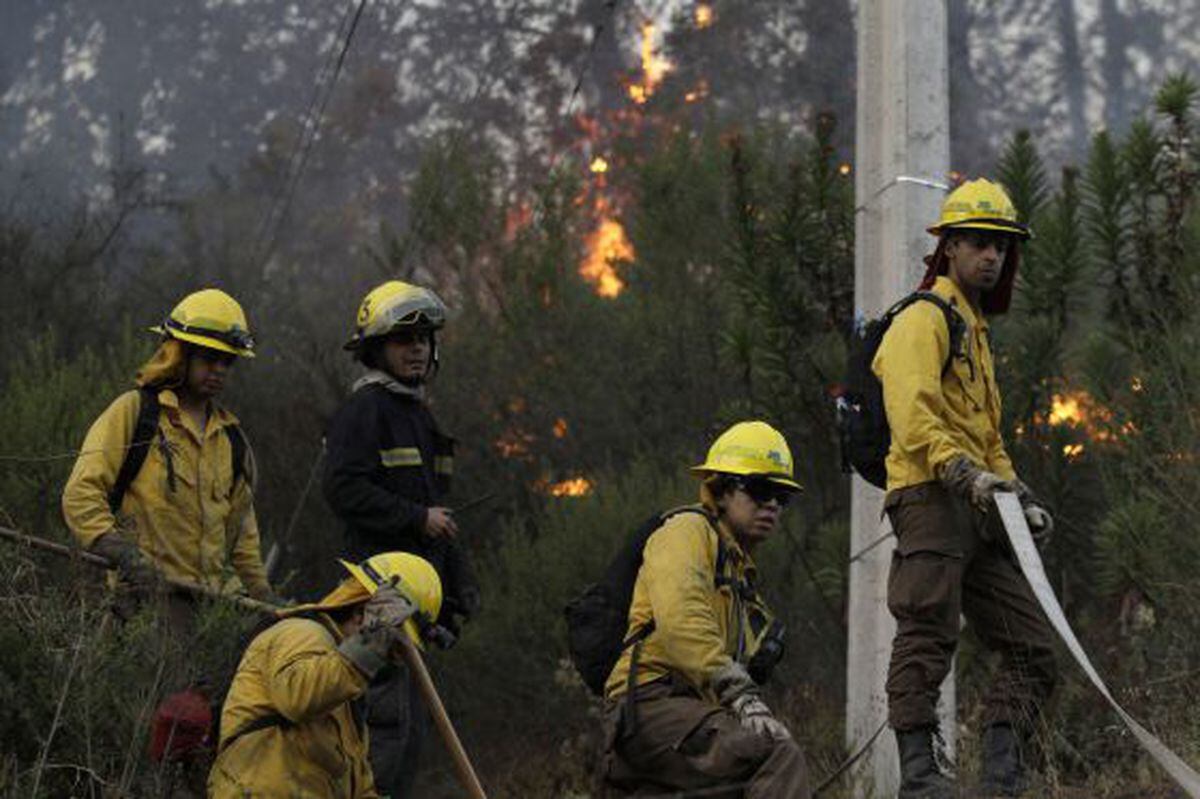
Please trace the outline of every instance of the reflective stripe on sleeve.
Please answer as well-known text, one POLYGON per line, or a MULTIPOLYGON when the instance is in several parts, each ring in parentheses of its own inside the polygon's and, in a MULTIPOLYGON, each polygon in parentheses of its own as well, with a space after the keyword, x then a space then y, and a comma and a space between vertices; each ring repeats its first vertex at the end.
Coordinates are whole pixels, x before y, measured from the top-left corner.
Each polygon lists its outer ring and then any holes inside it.
POLYGON ((418 448, 412 447, 398 447, 379 451, 380 458, 384 467, 420 466, 422 462, 421 454, 418 448))

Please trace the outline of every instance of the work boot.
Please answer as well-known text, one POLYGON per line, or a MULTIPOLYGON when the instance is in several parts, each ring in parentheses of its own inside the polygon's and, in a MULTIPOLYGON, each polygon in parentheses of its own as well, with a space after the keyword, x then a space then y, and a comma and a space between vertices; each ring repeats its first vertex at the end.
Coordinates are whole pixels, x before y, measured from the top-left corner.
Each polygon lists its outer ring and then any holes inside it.
POLYGON ((982 740, 982 774, 981 791, 985 796, 1008 797, 1019 797, 1030 786, 1022 752, 1022 742, 1009 723, 994 723, 985 728, 982 740))
POLYGON ((897 799, 953 799, 957 796, 953 781, 941 772, 936 761, 933 746, 933 729, 927 727, 904 731, 895 731, 899 750, 902 782, 897 799))

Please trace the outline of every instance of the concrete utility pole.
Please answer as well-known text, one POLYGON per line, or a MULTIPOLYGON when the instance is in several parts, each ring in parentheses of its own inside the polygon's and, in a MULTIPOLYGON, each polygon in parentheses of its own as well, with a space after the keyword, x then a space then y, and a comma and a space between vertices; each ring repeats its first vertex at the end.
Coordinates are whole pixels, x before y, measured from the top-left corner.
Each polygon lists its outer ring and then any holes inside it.
MULTIPOLYGON (((944 184, 949 167, 946 0, 860 0, 858 12, 858 52, 856 142, 856 223, 855 306, 858 319, 873 318, 915 287, 923 271, 922 259, 934 242, 923 229, 937 217, 944 194, 936 184, 944 184)), ((858 751, 886 719, 885 681, 895 626, 886 606, 886 583, 895 541, 891 539, 850 563, 847 740, 852 751, 858 751)), ((885 730, 853 774, 855 798, 892 799, 899 788, 898 759, 893 735, 885 730)), ((880 521, 883 493, 855 475, 852 486, 851 553, 859 553, 891 529, 880 521)), ((954 714, 953 675, 943 685, 942 732, 953 752, 954 714)))

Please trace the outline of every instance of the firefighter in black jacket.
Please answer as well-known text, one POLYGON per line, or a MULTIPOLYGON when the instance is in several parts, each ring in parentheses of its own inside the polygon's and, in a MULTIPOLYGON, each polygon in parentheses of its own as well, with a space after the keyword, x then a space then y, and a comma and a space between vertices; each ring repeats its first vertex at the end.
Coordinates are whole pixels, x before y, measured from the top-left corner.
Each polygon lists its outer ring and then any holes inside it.
MULTIPOLYGON (((446 593, 439 624, 457 632, 459 620, 472 617, 479 609, 479 589, 464 553, 456 539, 458 529, 451 510, 443 505, 452 474, 454 440, 440 430, 425 401, 426 382, 437 366, 436 332, 445 324, 445 306, 433 291, 399 281, 388 281, 367 294, 359 308, 355 334, 345 346, 367 369, 329 425, 323 488, 327 501, 346 526, 344 550, 346 559, 356 563, 382 552, 401 550, 415 553, 435 565, 446 593)), ((380 793, 398 799, 410 796, 421 744, 428 728, 428 714, 420 705, 415 681, 405 673, 372 687, 367 697, 371 764, 380 793)))

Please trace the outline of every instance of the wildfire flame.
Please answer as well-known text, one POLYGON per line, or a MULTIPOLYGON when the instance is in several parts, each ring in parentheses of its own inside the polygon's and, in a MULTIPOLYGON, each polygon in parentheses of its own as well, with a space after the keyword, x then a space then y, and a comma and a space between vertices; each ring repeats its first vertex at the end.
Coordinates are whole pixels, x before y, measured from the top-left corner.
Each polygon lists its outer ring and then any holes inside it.
POLYGON ((589 168, 592 173, 601 174, 608 172, 609 164, 603 157, 597 156, 592 161, 589 168))
POLYGON ((694 13, 694 21, 697 28, 701 29, 709 27, 713 22, 714 16, 712 7, 706 3, 699 3, 696 7, 694 13))
POLYGON ((585 257, 578 270, 582 278, 592 284, 599 296, 612 299, 618 297, 625 287, 612 262, 620 260, 630 261, 634 259, 635 253, 622 225, 608 215, 608 202, 601 198, 596 201, 596 209, 599 220, 597 226, 585 239, 585 257))
MULTIPOLYGON (((1053 427, 1068 427, 1083 432, 1089 441, 1099 443, 1115 443, 1123 437, 1136 433, 1137 427, 1130 421, 1119 423, 1110 409, 1101 404, 1085 391, 1076 390, 1063 393, 1056 393, 1052 396, 1050 413, 1044 420, 1035 416, 1035 422, 1043 422, 1053 427)), ((1064 445, 1061 452, 1068 461, 1078 460, 1085 451, 1085 444, 1077 442, 1064 445)), ((1018 435, 1024 433, 1023 428, 1018 428, 1018 435)))
POLYGON ((548 494, 557 497, 577 497, 584 496, 591 493, 593 486, 592 482, 581 476, 554 483, 547 484, 545 489, 548 494))
POLYGON ((641 59, 642 78, 640 83, 634 83, 628 87, 630 97, 635 103, 644 104, 654 92, 662 81, 664 76, 673 66, 670 61, 655 51, 655 40, 656 26, 651 22, 644 22, 641 27, 641 45, 640 49, 641 59))
POLYGON ((555 422, 552 429, 553 436, 558 439, 564 439, 568 434, 569 430, 567 422, 564 418, 558 417, 555 422))

